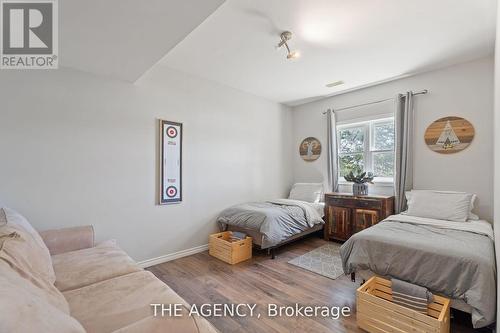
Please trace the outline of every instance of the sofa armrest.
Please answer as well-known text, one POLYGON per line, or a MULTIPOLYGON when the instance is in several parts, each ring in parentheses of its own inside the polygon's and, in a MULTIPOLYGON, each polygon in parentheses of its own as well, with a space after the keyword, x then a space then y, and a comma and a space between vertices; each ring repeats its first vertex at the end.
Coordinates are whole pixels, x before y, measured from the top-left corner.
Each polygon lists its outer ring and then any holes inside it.
POLYGON ((89 225, 87 226, 83 226, 48 230, 40 232, 40 235, 48 248, 51 255, 53 255, 82 249, 94 247, 94 231, 93 226, 89 225))

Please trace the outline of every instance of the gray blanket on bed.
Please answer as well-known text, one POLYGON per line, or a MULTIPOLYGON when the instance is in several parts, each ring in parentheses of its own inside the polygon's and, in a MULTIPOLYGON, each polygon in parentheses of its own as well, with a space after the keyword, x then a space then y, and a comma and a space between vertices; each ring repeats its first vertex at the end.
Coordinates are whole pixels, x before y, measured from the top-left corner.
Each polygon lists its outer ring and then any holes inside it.
POLYGON ((216 221, 224 228, 228 225, 237 226, 257 231, 263 234, 262 248, 267 248, 276 245, 294 235, 306 230, 323 221, 316 210, 308 203, 296 200, 281 199, 271 201, 246 203, 233 206, 222 211, 216 221))
POLYGON ((370 270, 377 274, 399 279, 425 287, 433 292, 464 301, 472 307, 472 321, 475 328, 484 327, 494 322, 496 310, 496 274, 493 239, 490 232, 481 233, 481 228, 472 228, 470 222, 452 222, 471 230, 455 230, 446 225, 435 226, 431 223, 423 224, 403 216, 398 220, 398 215, 354 235, 340 249, 344 272, 348 274, 360 270, 370 270))

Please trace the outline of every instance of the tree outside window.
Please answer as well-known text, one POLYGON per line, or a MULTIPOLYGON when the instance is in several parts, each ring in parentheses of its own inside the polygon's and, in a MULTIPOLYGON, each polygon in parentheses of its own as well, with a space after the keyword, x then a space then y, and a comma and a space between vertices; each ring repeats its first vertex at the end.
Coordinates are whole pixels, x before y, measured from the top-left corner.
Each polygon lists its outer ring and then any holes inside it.
POLYGON ((358 173, 362 171, 370 171, 374 173, 375 177, 375 182, 392 182, 394 175, 394 147, 395 143, 394 122, 394 118, 384 118, 386 119, 375 120, 352 124, 338 126, 337 134, 338 136, 339 149, 338 153, 339 157, 339 175, 342 180, 343 176, 351 171, 358 173))

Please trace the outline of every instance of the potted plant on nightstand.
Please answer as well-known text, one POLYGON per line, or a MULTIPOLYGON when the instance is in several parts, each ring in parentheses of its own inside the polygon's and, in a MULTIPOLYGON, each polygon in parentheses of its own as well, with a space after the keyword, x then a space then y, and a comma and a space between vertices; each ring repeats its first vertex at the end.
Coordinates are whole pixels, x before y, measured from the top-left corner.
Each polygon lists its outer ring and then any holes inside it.
POLYGON ((373 182, 374 176, 372 172, 365 172, 357 173, 355 176, 352 170, 346 176, 345 174, 344 179, 349 182, 353 182, 353 194, 356 195, 367 195, 368 193, 368 185, 365 183, 369 183, 373 184, 373 182))

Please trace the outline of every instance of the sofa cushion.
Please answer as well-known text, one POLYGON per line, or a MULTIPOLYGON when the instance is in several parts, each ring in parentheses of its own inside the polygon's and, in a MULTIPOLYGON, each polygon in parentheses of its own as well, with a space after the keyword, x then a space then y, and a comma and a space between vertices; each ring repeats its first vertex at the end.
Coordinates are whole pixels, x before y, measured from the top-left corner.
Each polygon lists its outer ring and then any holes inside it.
POLYGON ((64 291, 75 289, 126 274, 142 270, 127 254, 116 245, 115 241, 111 240, 99 244, 95 247, 91 248, 68 252, 52 256, 52 260, 56 276, 56 280, 55 285, 59 290, 64 291))
POLYGON ((87 225, 85 226, 69 227, 57 229, 46 230, 39 233, 50 252, 51 255, 53 255, 95 247, 94 238, 94 230, 92 225, 87 225))
POLYGON ((64 297, 58 289, 51 283, 39 275, 32 272, 31 261, 34 257, 29 255, 25 257, 23 253, 32 251, 19 233, 13 229, 8 230, 14 230, 10 233, 0 234, 0 262, 2 268, 0 271, 1 275, 6 275, 9 273, 15 274, 20 278, 29 282, 31 286, 37 290, 37 293, 46 299, 50 303, 64 312, 69 313, 69 307, 64 297))
POLYGON ((35 296, 43 299, 48 303, 65 313, 69 314, 69 306, 63 294, 54 286, 42 279, 37 279, 32 276, 25 277, 19 271, 12 268, 7 262, 0 260, 0 276, 4 277, 4 280, 13 285, 17 285, 28 291, 35 296))
POLYGON ((26 333, 37 332, 70 333, 85 333, 84 329, 75 319, 68 315, 67 303, 63 300, 66 307, 66 313, 60 309, 61 306, 56 299, 21 276, 9 266, 6 262, 0 261, 0 332, 21 332, 26 333))
POLYGON ((9 241, 7 246, 0 251, 0 257, 8 262, 13 267, 25 275, 33 275, 43 279, 53 285, 55 281, 55 276, 49 251, 40 236, 23 216, 12 210, 4 207, 0 209, 7 223, 0 226, 0 235, 8 235, 14 233, 18 236, 15 241, 9 241))
POLYGON ((70 305, 71 313, 83 326, 87 331, 96 333, 117 331, 124 332, 143 332, 154 328, 153 332, 199 332, 198 327, 212 326, 204 322, 203 318, 188 317, 187 303, 165 284, 160 281, 150 272, 140 271, 87 286, 82 288, 69 291, 63 293, 70 305), (184 305, 182 317, 154 317, 151 304, 180 304, 184 305))
POLYGON ((46 247, 44 242, 36 230, 34 229, 26 218, 17 212, 7 207, 1 208, 6 222, 11 225, 20 227, 27 231, 40 248, 44 248, 48 251, 46 247))
POLYGON ((0 259, 7 263, 21 275, 28 279, 39 280, 43 280, 52 286, 55 280, 55 275, 51 263, 47 263, 45 253, 41 252, 40 248, 35 244, 23 229, 12 227, 8 225, 0 228, 0 259))

